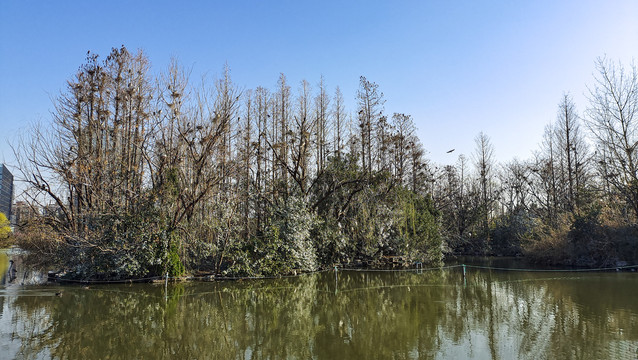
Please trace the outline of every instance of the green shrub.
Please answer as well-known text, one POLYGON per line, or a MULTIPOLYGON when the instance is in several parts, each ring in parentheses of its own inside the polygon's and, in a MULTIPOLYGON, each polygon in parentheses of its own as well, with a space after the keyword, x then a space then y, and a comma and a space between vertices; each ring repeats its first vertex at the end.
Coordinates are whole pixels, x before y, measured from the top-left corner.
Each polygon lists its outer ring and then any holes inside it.
POLYGON ((399 230, 395 232, 399 241, 404 243, 400 245, 399 255, 403 255, 410 260, 416 260, 437 265, 441 263, 443 258, 442 249, 442 240, 439 231, 437 219, 438 213, 434 208, 430 199, 407 190, 400 188, 396 190, 398 202, 398 217, 395 226, 399 230))
POLYGON ((296 196, 291 196, 286 199, 275 202, 269 210, 269 216, 260 235, 253 238, 242 246, 234 246, 230 253, 234 258, 230 267, 224 273, 228 275, 239 276, 276 276, 289 274, 298 271, 306 272, 318 269, 318 263, 313 241, 311 237, 311 231, 317 223, 317 218, 306 206, 302 199, 296 196))

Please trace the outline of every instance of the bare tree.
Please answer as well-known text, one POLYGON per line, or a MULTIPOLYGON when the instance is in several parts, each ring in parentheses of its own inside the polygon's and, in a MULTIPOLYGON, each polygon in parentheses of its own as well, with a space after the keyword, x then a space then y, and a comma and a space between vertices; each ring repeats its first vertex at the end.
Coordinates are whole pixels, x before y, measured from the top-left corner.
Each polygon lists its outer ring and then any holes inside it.
POLYGON ((573 212, 577 207, 579 203, 579 194, 584 184, 585 166, 588 158, 587 147, 583 135, 580 130, 580 126, 579 121, 572 98, 566 93, 562 99, 558 107, 557 116, 557 120, 555 124, 554 133, 555 140, 558 153, 558 162, 557 166, 560 174, 561 202, 563 207, 567 210, 573 212))
POLYGON ((556 162, 558 150, 555 141, 555 133, 552 125, 547 125, 544 132, 543 139, 541 143, 541 150, 535 153, 534 163, 532 169, 533 176, 530 180, 533 184, 534 190, 531 195, 534 197, 534 202, 538 204, 537 208, 542 213, 538 214, 549 224, 556 225, 559 203, 558 189, 559 185, 558 171, 556 169, 556 162))
POLYGON ((258 87, 254 93, 254 105, 256 113, 257 128, 256 141, 255 145, 256 149, 256 163, 255 186, 257 191, 256 222, 256 228, 261 230, 263 209, 265 196, 264 192, 266 187, 265 182, 268 177, 267 172, 268 149, 266 136, 268 127, 268 105, 270 100, 270 96, 268 90, 262 87, 258 87))
POLYGON ((530 166, 525 162, 514 159, 504 165, 503 170, 500 174, 501 178, 500 183, 502 189, 500 199, 504 208, 502 212, 503 215, 511 214, 521 210, 527 211, 532 191, 530 179, 530 166))
POLYGON ((489 226, 491 215, 491 207, 493 199, 492 188, 494 156, 494 150, 492 145, 488 136, 481 131, 475 140, 476 146, 474 156, 474 162, 477 172, 479 182, 481 198, 481 209, 483 221, 483 229, 488 245, 489 243, 489 226))
POLYGON ((274 106, 276 108, 273 115, 277 122, 276 126, 279 133, 279 136, 277 142, 274 146, 276 147, 274 160, 279 164, 280 178, 284 186, 284 193, 288 193, 288 168, 287 170, 289 151, 289 120, 291 103, 290 105, 290 87, 284 74, 282 73, 279 78, 278 85, 278 91, 275 96, 274 106))
POLYGON ((90 219, 106 214, 133 213, 138 209, 142 199, 146 168, 144 158, 148 150, 148 130, 150 126, 150 85, 147 74, 148 62, 143 53, 131 54, 123 47, 113 50, 105 60, 100 62, 97 55, 89 53, 85 64, 81 66, 75 78, 68 82, 67 90, 57 98, 53 115, 53 126, 48 130, 36 127, 30 140, 19 145, 18 157, 25 181, 54 201, 64 214, 61 226, 78 238, 87 239, 90 219))
POLYGON ((218 150, 221 156, 221 164, 220 168, 224 182, 230 179, 230 172, 227 173, 226 163, 230 162, 234 135, 233 128, 234 120, 238 111, 239 104, 240 92, 233 83, 230 76, 230 69, 227 64, 224 66, 223 77, 216 82, 216 95, 214 99, 214 117, 219 119, 219 123, 225 126, 221 129, 224 133, 221 141, 218 145, 218 150))
POLYGON ((410 189, 415 193, 423 193, 427 187, 427 160, 425 157, 425 151, 419 139, 416 135, 413 135, 408 138, 408 153, 410 165, 410 189))
MULTIPOLYGON (((229 122, 233 119, 230 115, 235 99, 223 106, 223 100, 211 98, 207 94, 197 93, 192 94, 188 84, 188 77, 178 63, 174 62, 163 77, 160 85, 159 110, 155 112, 159 126, 155 135, 154 153, 151 159, 151 168, 154 185, 153 189, 164 210, 167 214, 168 230, 171 231, 178 228, 184 219, 191 220, 198 204, 204 200, 215 189, 219 190, 225 178, 235 176, 235 163, 228 160, 229 122)), ((228 96, 221 93, 219 97, 228 96)))
POLYGON ((241 197, 241 202, 240 206, 243 207, 243 217, 242 221, 244 225, 244 236, 248 236, 250 232, 250 213, 253 193, 255 183, 252 177, 252 170, 254 169, 255 157, 255 146, 253 142, 253 136, 254 114, 252 90, 250 90, 245 93, 244 121, 243 128, 241 132, 241 143, 238 144, 239 148, 238 153, 241 164, 239 182, 242 186, 241 197))
MULTIPOLYGON (((288 173, 304 195, 307 190, 311 166, 310 162, 311 158, 312 149, 311 137, 313 128, 318 128, 320 119, 313 120, 311 116, 310 99, 310 85, 306 80, 302 80, 297 101, 297 114, 294 118, 294 126, 290 131, 290 153, 292 164, 285 164, 288 173)), ((320 164, 320 154, 321 150, 317 148, 317 168, 320 164)), ((317 143, 317 147, 319 147, 319 139, 316 137, 317 143)), ((320 130, 317 130, 316 136, 318 135, 320 130)))
POLYGON ((357 97, 359 109, 358 114, 361 142, 361 152, 362 168, 370 175, 372 171, 372 138, 373 126, 382 114, 385 101, 383 98, 383 93, 380 93, 378 84, 369 81, 363 76, 361 76, 359 89, 357 93, 357 97))
POLYGON ((394 173, 395 178, 399 180, 403 184, 405 184, 407 171, 407 167, 409 159, 409 154, 415 131, 416 130, 414 124, 410 115, 394 113, 392 120, 394 131, 392 137, 392 143, 391 147, 394 173))
POLYGON ((329 147, 328 139, 329 127, 328 118, 329 120, 329 110, 330 98, 326 91, 325 84, 323 76, 321 76, 319 84, 319 92, 315 98, 315 110, 316 114, 315 119, 315 129, 316 149, 317 171, 319 173, 324 169, 329 147))
POLYGON ((336 156, 340 158, 344 148, 343 142, 345 135, 346 124, 345 109, 343 95, 341 92, 339 87, 336 87, 335 93, 332 112, 334 121, 334 152, 336 156))
POLYGON ((387 116, 380 116, 374 126, 375 137, 374 152, 373 163, 377 165, 377 170, 384 171, 390 171, 389 160, 393 128, 392 124, 388 122, 387 116))
POLYGON ((622 195, 634 214, 634 221, 638 220, 638 75, 638 71, 634 63, 627 70, 620 64, 616 64, 604 58, 599 58, 596 63, 598 73, 593 87, 589 89, 589 100, 590 104, 587 110, 587 124, 600 148, 599 161, 604 161, 609 183, 622 195))

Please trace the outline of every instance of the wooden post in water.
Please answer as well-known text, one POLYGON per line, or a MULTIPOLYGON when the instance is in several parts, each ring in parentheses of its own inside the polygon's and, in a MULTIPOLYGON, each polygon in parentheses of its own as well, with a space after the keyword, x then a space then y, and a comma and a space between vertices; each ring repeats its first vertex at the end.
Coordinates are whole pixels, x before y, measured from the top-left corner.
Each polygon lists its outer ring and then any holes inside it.
POLYGON ((168 281, 168 273, 167 271, 165 278, 165 300, 167 303, 168 295, 167 291, 168 281))
POLYGON ((464 288, 466 285, 466 265, 464 264, 462 264, 463 272, 464 288))

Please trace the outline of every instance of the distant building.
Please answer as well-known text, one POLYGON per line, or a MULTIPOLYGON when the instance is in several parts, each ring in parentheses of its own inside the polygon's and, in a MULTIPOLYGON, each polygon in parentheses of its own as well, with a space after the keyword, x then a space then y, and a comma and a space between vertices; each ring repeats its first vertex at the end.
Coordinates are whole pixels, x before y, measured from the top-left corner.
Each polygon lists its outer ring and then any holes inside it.
POLYGON ((12 207, 14 191, 13 180, 13 176, 6 166, 4 164, 0 164, 0 212, 4 213, 8 220, 9 218, 10 220, 12 207))
POLYGON ((38 214, 30 205, 23 201, 19 201, 14 204, 12 218, 14 224, 18 226, 22 226, 23 225, 30 220, 34 219, 38 214))
POLYGON ((62 209, 55 203, 50 203, 50 204, 43 207, 42 210, 42 215, 46 217, 62 218, 63 214, 62 209))

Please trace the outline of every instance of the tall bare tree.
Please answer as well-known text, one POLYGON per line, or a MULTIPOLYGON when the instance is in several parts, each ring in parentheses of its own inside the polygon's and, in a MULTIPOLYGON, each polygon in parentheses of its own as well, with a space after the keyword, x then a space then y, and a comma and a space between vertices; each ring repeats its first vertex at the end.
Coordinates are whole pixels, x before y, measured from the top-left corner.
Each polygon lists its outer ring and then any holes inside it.
POLYGON ((408 171, 409 152, 411 147, 411 143, 415 135, 415 127, 410 115, 395 113, 392 118, 393 130, 391 146, 392 155, 392 161, 395 178, 399 180, 401 184, 405 184, 408 171))
POLYGON ((254 117, 255 111, 253 107, 253 100, 252 91, 248 90, 244 96, 245 100, 243 128, 241 132, 241 143, 237 145, 239 146, 238 154, 241 165, 239 181, 242 187, 241 194, 241 199, 243 211, 244 236, 249 236, 250 232, 250 213, 254 192, 253 170, 255 169, 255 153, 256 147, 253 141, 254 131, 254 117))
POLYGON ((220 123, 225 127, 221 129, 224 133, 218 150, 221 156, 221 166, 222 176, 225 182, 230 179, 230 173, 227 173, 226 164, 230 161, 232 154, 232 147, 234 139, 234 130, 232 127, 238 111, 239 104, 240 92, 233 83, 231 79, 229 66, 225 64, 222 78, 216 82, 216 95, 214 99, 214 116, 219 119, 220 123))
POLYGON ((320 172, 324 169, 328 153, 329 145, 328 139, 329 129, 329 111, 330 99, 327 93, 323 76, 320 77, 318 93, 315 98, 315 128, 316 150, 317 172, 320 172))
POLYGON ((257 130, 255 147, 256 149, 256 164, 255 185, 257 193, 256 218, 256 228, 261 229, 265 195, 266 186, 265 182, 269 178, 267 172, 268 151, 267 140, 268 122, 269 116, 268 112, 270 97, 268 90, 262 87, 258 87, 254 93, 254 106, 256 113, 257 130))
POLYGON ((151 88, 148 78, 148 62, 143 53, 131 54, 123 47, 112 51, 104 61, 99 61, 97 55, 88 53, 86 63, 80 67, 74 79, 68 82, 67 90, 58 97, 53 115, 53 126, 49 130, 35 129, 30 140, 20 145, 18 158, 26 182, 45 194, 55 202, 62 212, 64 220, 61 226, 86 240, 89 227, 88 220, 98 215, 135 212, 140 205, 147 168, 143 159, 148 151, 151 88))
POLYGON ((344 101, 343 96, 339 87, 337 87, 335 91, 332 115, 333 113, 334 131, 334 138, 333 142, 334 146, 334 152, 339 159, 344 149, 344 144, 346 124, 346 118, 344 101))
POLYGON ((557 166, 560 174, 560 187, 562 190, 560 195, 562 207, 569 211, 574 212, 579 203, 579 196, 585 181, 584 176, 588 157, 587 150, 587 146, 580 128, 579 119, 571 96, 565 93, 558 107, 557 118, 554 129, 554 134, 556 146, 558 153, 558 162, 557 166))
MULTIPOLYGON (((153 164, 154 189, 159 201, 163 204, 162 208, 168 210, 168 230, 177 229, 184 219, 191 220, 198 205, 215 189, 219 190, 226 178, 234 177, 236 168, 234 162, 229 161, 228 147, 230 122, 232 118, 231 113, 235 99, 230 100, 227 107, 217 98, 210 98, 208 94, 192 93, 188 83, 188 77, 177 63, 173 63, 160 84, 160 108, 157 112, 157 121, 160 125, 155 136, 153 164)), ((217 97, 224 97, 230 93, 222 94, 217 97)))
POLYGON ((481 131, 475 139, 474 165, 475 165, 478 177, 481 197, 481 210, 482 214, 483 230, 487 242, 489 245, 489 225, 492 211, 491 210, 493 198, 492 190, 494 158, 494 149, 488 136, 481 131))
MULTIPOLYGON (((294 117, 294 124, 290 131, 290 148, 291 164, 285 164, 288 172, 303 194, 307 191, 309 177, 311 172, 311 154, 313 149, 312 144, 312 131, 319 126, 317 117, 314 121, 311 115, 310 93, 311 93, 310 85, 306 80, 302 80, 297 99, 297 113, 294 117)), ((317 168, 320 164, 319 138, 315 137, 317 148, 316 154, 317 158, 317 168)), ((316 131, 315 136, 319 135, 319 130, 316 131)))
POLYGON ((638 71, 635 64, 630 65, 627 70, 621 63, 617 64, 604 58, 599 58, 596 63, 598 73, 593 87, 589 89, 589 106, 586 112, 586 118, 588 126, 595 138, 600 150, 599 161, 604 161, 609 183, 622 195, 634 215, 634 221, 638 220, 638 71))
POLYGON ((287 79, 283 73, 281 73, 278 82, 278 91, 275 96, 274 103, 276 110, 273 115, 277 122, 276 126, 279 133, 279 137, 276 143, 275 160, 279 165, 279 176, 284 188, 284 193, 288 193, 288 170, 289 144, 289 127, 290 122, 289 118, 291 110, 290 87, 287 83, 287 79))
POLYGON ((370 175, 372 171, 372 155, 373 147, 372 143, 373 137, 373 127, 382 114, 385 101, 383 98, 383 93, 380 92, 378 84, 369 81, 361 75, 359 88, 357 93, 358 107, 358 117, 360 130, 361 148, 361 154, 362 168, 370 175))

